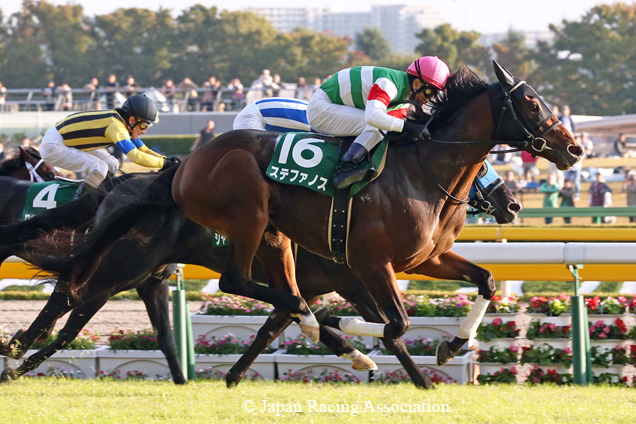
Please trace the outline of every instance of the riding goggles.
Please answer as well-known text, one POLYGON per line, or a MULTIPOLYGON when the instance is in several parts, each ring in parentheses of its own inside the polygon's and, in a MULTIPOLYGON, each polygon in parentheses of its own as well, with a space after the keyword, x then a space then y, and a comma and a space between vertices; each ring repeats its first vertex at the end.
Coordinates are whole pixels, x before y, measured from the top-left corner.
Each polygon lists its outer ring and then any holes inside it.
POLYGON ((143 130, 144 130, 148 128, 153 125, 153 123, 139 119, 138 119, 136 125, 140 125, 138 126, 143 130))

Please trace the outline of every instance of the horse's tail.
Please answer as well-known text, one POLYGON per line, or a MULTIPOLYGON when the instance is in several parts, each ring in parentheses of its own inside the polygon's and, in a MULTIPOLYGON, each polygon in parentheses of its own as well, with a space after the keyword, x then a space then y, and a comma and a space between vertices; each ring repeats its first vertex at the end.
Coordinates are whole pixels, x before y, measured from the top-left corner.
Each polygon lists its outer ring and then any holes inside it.
POLYGON ((165 222, 163 212, 173 211, 177 206, 172 197, 172 182, 179 166, 175 166, 164 172, 132 201, 126 202, 106 216, 103 220, 86 235, 80 234, 70 238, 68 234, 60 233, 55 238, 39 240, 31 244, 36 257, 29 257, 33 264, 58 277, 57 289, 76 297, 81 295, 83 290, 103 259, 109 252, 112 244, 124 237, 137 238, 143 241, 143 236, 140 231, 130 234, 134 230, 147 227, 148 223, 165 222), (59 257, 59 251, 70 251, 71 255, 59 257))
POLYGON ((45 211, 27 220, 15 224, 0 226, 0 238, 3 248, 10 248, 15 245, 20 245, 34 239, 41 237, 43 233, 47 233, 56 230, 68 229, 75 230, 83 226, 88 226, 94 217, 100 203, 103 198, 102 194, 97 192, 90 195, 80 197, 77 201, 71 202, 65 205, 45 211))

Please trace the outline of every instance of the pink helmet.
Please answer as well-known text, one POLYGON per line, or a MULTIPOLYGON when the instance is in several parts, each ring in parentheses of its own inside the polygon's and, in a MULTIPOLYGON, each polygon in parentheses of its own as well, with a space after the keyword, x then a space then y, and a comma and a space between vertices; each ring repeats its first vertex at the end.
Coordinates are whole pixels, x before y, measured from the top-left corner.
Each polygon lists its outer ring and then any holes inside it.
POLYGON ((418 59, 409 66, 407 73, 415 76, 426 81, 441 90, 444 90, 447 81, 450 75, 449 69, 445 62, 440 59, 436 56, 426 56, 418 59))

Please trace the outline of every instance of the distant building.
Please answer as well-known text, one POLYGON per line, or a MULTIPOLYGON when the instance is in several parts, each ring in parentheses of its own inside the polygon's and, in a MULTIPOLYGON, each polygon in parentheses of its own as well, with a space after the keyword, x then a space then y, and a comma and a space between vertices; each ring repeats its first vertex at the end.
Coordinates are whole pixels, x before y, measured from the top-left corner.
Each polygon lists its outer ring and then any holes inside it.
POLYGON ((432 29, 444 23, 442 15, 432 7, 425 5, 392 5, 388 6, 373 6, 369 12, 340 12, 332 8, 247 8, 252 12, 269 20, 278 32, 290 32, 298 27, 307 28, 314 31, 330 33, 340 37, 347 36, 355 40, 355 35, 367 27, 379 27, 394 52, 405 53, 414 53, 415 48, 420 42, 414 35, 425 28, 432 29))

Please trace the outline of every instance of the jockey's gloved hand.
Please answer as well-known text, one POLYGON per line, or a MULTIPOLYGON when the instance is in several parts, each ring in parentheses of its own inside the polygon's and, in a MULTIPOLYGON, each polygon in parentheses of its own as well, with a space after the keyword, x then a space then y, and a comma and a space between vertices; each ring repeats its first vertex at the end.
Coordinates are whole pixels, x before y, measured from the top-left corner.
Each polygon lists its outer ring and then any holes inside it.
POLYGON ((163 171, 173 166, 177 165, 181 162, 180 159, 179 159, 175 157, 167 158, 168 157, 164 158, 164 163, 162 169, 161 167, 161 171, 163 171))
POLYGON ((405 120, 403 128, 403 132, 414 134, 422 138, 430 138, 430 133, 426 125, 422 125, 406 121, 405 120))

